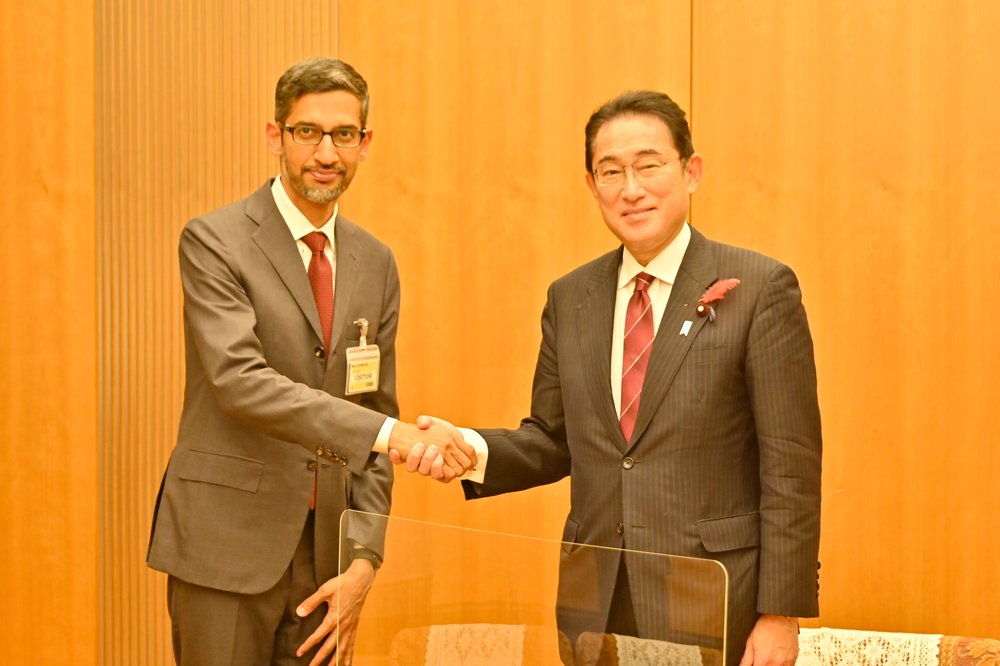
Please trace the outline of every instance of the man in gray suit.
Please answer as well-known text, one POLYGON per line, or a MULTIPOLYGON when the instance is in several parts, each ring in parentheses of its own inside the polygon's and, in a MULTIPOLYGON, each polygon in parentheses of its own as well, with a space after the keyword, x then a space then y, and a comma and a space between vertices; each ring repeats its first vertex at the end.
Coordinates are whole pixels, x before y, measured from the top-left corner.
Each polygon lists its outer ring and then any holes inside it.
MULTIPOLYGON (((818 615, 821 436, 812 343, 797 281, 791 269, 762 255, 711 241, 688 225, 689 199, 702 177, 703 158, 694 151, 684 112, 662 92, 627 92, 596 109, 586 127, 586 180, 607 225, 624 245, 553 282, 542 318, 542 341, 534 379, 531 413, 516 430, 462 430, 480 453, 476 476, 463 480, 467 498, 499 495, 571 477, 571 505, 563 537, 564 542, 715 559, 725 565, 729 578, 728 664, 793 664, 797 654, 797 618, 818 615)), ((675 641, 678 634, 668 630, 679 610, 667 602, 664 567, 649 557, 585 556, 571 547, 562 551, 557 617, 560 628, 572 638, 583 631, 598 631, 675 641)), ((447 481, 455 476, 435 447, 412 450, 406 468, 447 481)))
POLYGON ((385 453, 389 444, 405 452, 418 439, 436 442, 459 474, 475 461, 444 429, 424 434, 413 425, 396 421, 395 348, 400 284, 390 248, 338 213, 338 202, 370 148, 373 131, 366 127, 369 100, 367 83, 348 63, 319 57, 296 64, 280 77, 275 94, 275 120, 266 124, 269 150, 280 159, 281 173, 248 198, 189 221, 182 234, 179 253, 184 296, 186 386, 178 439, 160 488, 148 552, 148 565, 168 574, 168 597, 176 662, 183 664, 317 664, 331 657, 349 662, 360 610, 382 557, 384 534, 377 526, 354 525, 340 553, 339 519, 346 508, 387 514, 393 472, 385 453))

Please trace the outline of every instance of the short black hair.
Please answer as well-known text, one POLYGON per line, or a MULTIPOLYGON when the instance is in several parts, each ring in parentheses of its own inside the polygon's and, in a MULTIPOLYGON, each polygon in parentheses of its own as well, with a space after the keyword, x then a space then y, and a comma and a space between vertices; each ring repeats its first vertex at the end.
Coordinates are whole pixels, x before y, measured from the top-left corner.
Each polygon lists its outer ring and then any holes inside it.
POLYGON ((604 124, 617 117, 625 115, 648 115, 660 119, 670 130, 675 148, 679 151, 681 159, 685 160, 694 154, 690 131, 684 112, 671 98, 664 93, 655 91, 641 90, 639 91, 626 91, 605 103, 595 110, 588 121, 585 131, 585 155, 587 172, 593 171, 593 146, 596 135, 604 124))

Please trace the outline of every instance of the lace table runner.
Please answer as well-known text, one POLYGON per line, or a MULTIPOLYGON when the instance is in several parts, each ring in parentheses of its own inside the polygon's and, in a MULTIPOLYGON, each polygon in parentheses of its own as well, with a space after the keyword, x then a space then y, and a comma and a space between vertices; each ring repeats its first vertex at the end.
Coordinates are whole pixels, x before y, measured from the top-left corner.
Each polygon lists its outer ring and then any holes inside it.
POLYGON ((466 624, 452 624, 431 626, 427 643, 426 662, 427 666, 495 666, 518 665, 522 663, 525 629, 524 625, 466 624))
POLYGON ((618 662, 619 666, 657 666, 667 664, 674 666, 701 666, 702 662, 700 650, 697 646, 645 639, 634 638, 629 636, 615 635, 617 648, 618 662))
POLYGON ((817 629, 801 628, 799 638, 799 654, 797 666, 938 666, 938 651, 941 635, 859 631, 840 629, 817 629))

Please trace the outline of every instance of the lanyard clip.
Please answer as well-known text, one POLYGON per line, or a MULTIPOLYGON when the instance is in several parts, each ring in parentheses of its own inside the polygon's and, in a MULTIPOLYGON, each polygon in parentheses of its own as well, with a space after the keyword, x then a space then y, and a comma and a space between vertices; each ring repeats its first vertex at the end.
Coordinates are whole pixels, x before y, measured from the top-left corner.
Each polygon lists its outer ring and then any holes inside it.
POLYGON ((361 318, 352 322, 360 327, 360 346, 363 350, 367 345, 368 319, 361 318))

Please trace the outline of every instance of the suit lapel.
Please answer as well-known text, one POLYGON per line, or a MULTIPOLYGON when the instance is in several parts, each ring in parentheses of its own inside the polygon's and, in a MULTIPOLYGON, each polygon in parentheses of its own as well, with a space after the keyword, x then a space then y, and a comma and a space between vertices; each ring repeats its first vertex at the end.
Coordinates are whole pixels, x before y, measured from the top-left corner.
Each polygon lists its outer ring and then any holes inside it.
POLYGON ((621 262, 621 249, 606 255, 596 264, 585 285, 586 293, 584 301, 578 306, 577 325, 588 387, 599 418, 617 447, 624 451, 627 446, 621 431, 619 420, 615 411, 609 378, 614 319, 614 311, 618 269, 621 262))
POLYGON ((335 231, 337 255, 336 283, 335 287, 334 314, 331 337, 330 349, 336 349, 346 327, 354 323, 347 320, 347 314, 350 310, 350 304, 358 283, 359 272, 359 261, 361 250, 353 225, 348 222, 338 215, 335 225, 335 231))
POLYGON ((697 317, 694 308, 700 296, 718 277, 717 269, 709 241, 692 227, 692 237, 680 267, 656 335, 643 386, 639 409, 631 443, 637 442, 662 403, 684 358, 698 334, 707 321, 707 317, 697 317), (686 336, 680 334, 684 321, 692 321, 691 327, 686 336))
POLYGON ((280 214, 274 201, 269 182, 250 197, 247 203, 247 215, 260 226, 253 236, 254 240, 268 259, 314 330, 319 341, 323 340, 322 328, 311 286, 295 241, 286 223, 280 214))

